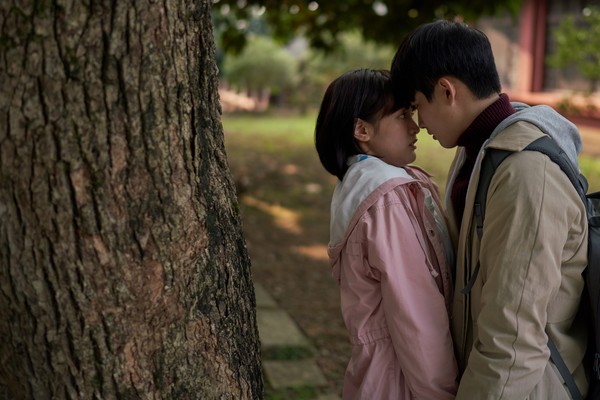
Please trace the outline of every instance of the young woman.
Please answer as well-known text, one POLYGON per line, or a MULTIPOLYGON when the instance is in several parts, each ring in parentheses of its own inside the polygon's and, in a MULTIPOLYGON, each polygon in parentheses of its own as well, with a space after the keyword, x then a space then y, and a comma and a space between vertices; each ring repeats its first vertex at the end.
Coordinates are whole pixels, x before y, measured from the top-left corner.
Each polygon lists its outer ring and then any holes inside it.
POLYGON ((316 123, 315 136, 316 148, 324 168, 339 179, 332 198, 329 255, 334 277, 340 285, 342 315, 354 348, 345 375, 343 389, 343 399, 453 399, 457 388, 457 370, 449 328, 449 314, 452 290, 450 266, 453 262, 453 251, 436 186, 422 169, 408 165, 415 160, 418 127, 412 117, 413 109, 396 104, 388 71, 362 69, 345 73, 330 84, 325 93, 316 123))

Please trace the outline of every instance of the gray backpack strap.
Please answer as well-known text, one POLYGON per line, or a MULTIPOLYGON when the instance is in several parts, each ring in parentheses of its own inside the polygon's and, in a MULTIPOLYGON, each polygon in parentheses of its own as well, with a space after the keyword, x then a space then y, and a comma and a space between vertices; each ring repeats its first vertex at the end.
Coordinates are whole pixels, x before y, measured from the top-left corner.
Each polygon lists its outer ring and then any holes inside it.
MULTIPOLYGON (((482 162, 478 186, 477 188, 474 209, 476 224, 477 237, 481 240, 483 232, 483 224, 485 217, 485 208, 488 189, 493 175, 498 167, 512 152, 510 151, 490 148, 488 149, 482 162)), ((557 145, 553 139, 548 136, 543 136, 530 144, 523 150, 532 151, 538 151, 548 156, 554 163, 558 164, 561 169, 567 176, 579 194, 586 205, 586 199, 587 183, 585 179, 581 180, 579 172, 574 169, 563 150, 557 145)), ((551 359, 557 368, 563 379, 573 399, 574 400, 584 400, 570 372, 565 364, 552 339, 548 336, 548 346, 551 352, 551 359)), ((478 261, 476 267, 462 293, 466 295, 471 291, 480 269, 480 262, 478 261)))
MULTIPOLYGON (((513 152, 508 150, 488 148, 482 161, 478 185, 475 198, 474 209, 477 236, 481 240, 483 232, 483 224, 485 217, 486 199, 489 186, 492 178, 498 166, 513 152)), ((544 135, 531 143, 523 150, 540 152, 546 155, 562 169, 578 192, 584 203, 586 203, 585 196, 587 185, 579 179, 580 175, 572 166, 563 150, 557 145, 553 139, 548 136, 544 135)), ((470 292, 479 273, 480 265, 479 260, 467 284, 461 292, 466 295, 470 292)))
MULTIPOLYGON (((477 237, 481 240, 483 232, 483 224, 485 215, 486 199, 489 186, 496 169, 512 152, 507 150, 493 149, 487 150, 481 166, 478 185, 475 198, 474 209, 477 237)), ((461 292, 466 295, 470 292, 475 282, 479 272, 480 266, 479 260, 468 282, 461 292)))
POLYGON ((551 352, 550 358, 555 365, 563 379, 570 393, 573 400, 583 400, 583 397, 572 376, 568 368, 564 362, 559 352, 551 338, 548 335, 548 346, 551 352))
POLYGON ((586 203, 587 181, 583 182, 580 178, 580 173, 574 169, 566 154, 550 136, 543 136, 527 146, 524 150, 533 151, 537 151, 546 155, 555 163, 556 163, 567 176, 585 204, 586 203))

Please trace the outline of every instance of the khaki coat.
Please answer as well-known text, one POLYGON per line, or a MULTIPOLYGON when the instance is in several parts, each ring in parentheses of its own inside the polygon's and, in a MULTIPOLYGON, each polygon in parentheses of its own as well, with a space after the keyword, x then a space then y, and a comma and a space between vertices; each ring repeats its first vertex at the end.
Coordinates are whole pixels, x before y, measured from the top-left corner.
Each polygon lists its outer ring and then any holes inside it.
MULTIPOLYGON (((587 393, 587 384, 582 364, 586 340, 585 324, 576 315, 584 283, 581 274, 587 263, 587 227, 584 207, 575 189, 561 169, 546 156, 538 152, 520 150, 544 133, 528 122, 517 122, 498 134, 485 145, 482 152, 491 147, 516 151, 498 167, 489 187, 482 241, 478 239, 472 214, 483 153, 479 155, 469 185, 459 238, 452 210, 448 211, 451 230, 457 243, 457 268, 451 325, 458 363, 462 374, 457 399, 525 399, 536 400, 571 399, 563 381, 549 358, 550 352, 547 346, 547 333, 553 339, 582 392, 587 393), (473 273, 478 261, 482 266, 469 296, 461 293, 473 273)), ((454 172, 460 167, 463 154, 460 149, 453 164, 454 172)))

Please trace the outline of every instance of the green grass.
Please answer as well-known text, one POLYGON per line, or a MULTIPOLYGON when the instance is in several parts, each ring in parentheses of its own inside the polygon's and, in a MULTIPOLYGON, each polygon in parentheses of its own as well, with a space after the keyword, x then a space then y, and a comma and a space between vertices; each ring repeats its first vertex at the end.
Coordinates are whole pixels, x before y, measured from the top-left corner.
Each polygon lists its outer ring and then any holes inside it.
POLYGON ((580 156, 579 159, 580 164, 580 168, 586 177, 588 181, 589 186, 588 193, 600 191, 600 159, 595 157, 584 156, 580 156))
POLYGON ((314 353, 311 349, 305 346, 280 346, 273 348, 267 349, 262 351, 262 358, 270 360, 281 360, 285 361, 296 360, 300 360, 312 357, 314 353))
MULTIPOLYGON (((304 116, 292 115, 271 115, 267 116, 255 115, 224 115, 223 120, 226 142, 233 133, 237 134, 236 140, 243 140, 251 151, 263 151, 267 154, 275 154, 292 159, 297 152, 314 152, 314 128, 316 115, 312 113, 304 116)), ((444 190, 448 170, 455 151, 454 149, 444 149, 428 134, 423 129, 418 136, 416 164, 429 172, 442 191, 444 190)), ((600 159, 595 157, 580 155, 580 168, 588 179, 590 191, 600 191, 600 159)))
MULTIPOLYGON (((243 141, 250 149, 260 146, 260 150, 268 154, 280 153, 281 156, 293 158, 293 154, 301 151, 317 153, 314 147, 314 127, 316 119, 315 113, 303 116, 293 115, 278 116, 272 115, 264 117, 253 115, 224 115, 223 122, 226 143, 235 145, 231 139, 235 134, 235 141, 243 141)), ((417 151, 417 159, 415 164, 425 169, 432 175, 442 189, 445 182, 447 172, 455 151, 445 149, 438 145, 424 130, 418 136, 417 151)))
MULTIPOLYGON (((290 115, 280 116, 224 115, 222 120, 225 134, 225 144, 231 172, 240 190, 238 194, 246 239, 252 260, 254 279, 269 281, 271 275, 284 275, 285 279, 297 282, 323 279, 319 270, 327 266, 327 260, 313 260, 297 253, 297 249, 320 249, 326 256, 326 246, 329 240, 329 215, 331 195, 337 179, 326 172, 320 164, 314 145, 314 133, 315 113, 304 116, 290 115), (300 264, 299 268, 289 268, 293 263, 300 264)), ((443 148, 424 132, 418 135, 416 164, 428 171, 443 192, 448 169, 455 151, 443 148)), ((265 400, 309 400, 327 392, 329 388, 298 387, 276 391, 266 383, 265 400)), ((588 178, 591 192, 600 190, 600 160, 592 157, 580 156, 581 168, 588 178)), ((266 359, 291 360, 320 355, 318 348, 313 356, 297 348, 283 348, 262 355, 266 359)), ((337 372, 329 371, 328 380, 341 382, 343 368, 337 372)))
POLYGON ((297 400, 309 400, 317 398, 319 393, 315 388, 307 386, 300 387, 278 390, 266 390, 265 395, 265 400, 288 400, 292 399, 297 400))
POLYGON ((237 132, 252 136, 255 140, 285 139, 291 144, 300 144, 305 145, 313 143, 315 121, 316 117, 313 113, 304 116, 294 115, 269 115, 265 116, 253 114, 240 114, 238 115, 224 115, 222 120, 225 132, 237 132))

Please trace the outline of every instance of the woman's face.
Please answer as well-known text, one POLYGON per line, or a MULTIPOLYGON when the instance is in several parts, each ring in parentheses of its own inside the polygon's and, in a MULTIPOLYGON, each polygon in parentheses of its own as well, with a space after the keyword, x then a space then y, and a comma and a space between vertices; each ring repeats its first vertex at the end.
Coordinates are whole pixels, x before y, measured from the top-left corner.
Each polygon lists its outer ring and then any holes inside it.
POLYGON ((383 161, 391 165, 402 167, 415 161, 416 157, 416 149, 417 135, 419 128, 412 117, 414 112, 412 108, 402 108, 391 114, 385 116, 373 124, 365 122, 366 128, 369 133, 369 140, 362 143, 365 153, 379 158, 383 161))

